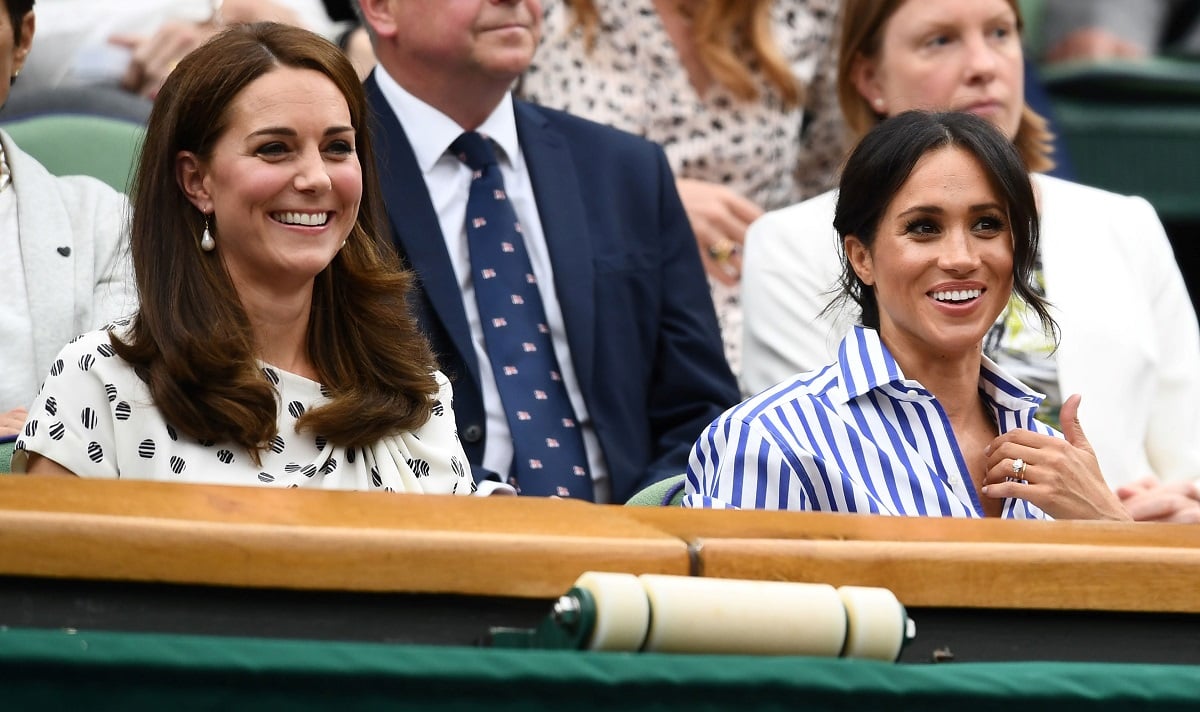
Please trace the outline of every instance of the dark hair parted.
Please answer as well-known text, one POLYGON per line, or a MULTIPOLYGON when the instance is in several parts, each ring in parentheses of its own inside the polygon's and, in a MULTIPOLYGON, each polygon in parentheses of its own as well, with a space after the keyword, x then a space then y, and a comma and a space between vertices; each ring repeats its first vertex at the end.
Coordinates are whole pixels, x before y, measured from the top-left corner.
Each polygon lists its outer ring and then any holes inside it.
MULTIPOLYGON (((878 59, 888 19, 906 2, 919 0, 842 0, 840 44, 837 91, 842 113, 853 132, 860 137, 883 118, 858 91, 854 83, 852 68, 859 57, 878 59)), ((1054 167, 1052 137, 1048 121, 1027 105, 1023 109, 1017 133, 1013 140, 1029 171, 1037 172, 1048 171, 1054 167)), ((1024 27, 1019 1, 1006 0, 1016 15, 1018 32, 1024 27)))
MULTIPOLYGON (((1013 291, 1039 316, 1046 331, 1057 339, 1057 327, 1049 312, 1049 305, 1032 287, 1040 233, 1035 194, 1025 165, 1013 144, 995 127, 984 119, 968 113, 908 111, 883 121, 867 133, 851 153, 843 169, 833 226, 842 240, 853 234, 869 251, 874 244, 883 215, 922 157, 938 150, 953 148, 964 150, 977 160, 1006 211, 1013 242, 1013 291)), ((863 326, 879 329, 879 307, 874 289, 864 283, 853 270, 843 244, 842 249, 841 299, 853 300, 861 309, 863 326)))
POLYGON ((289 25, 263 23, 230 27, 191 53, 170 74, 153 106, 132 191, 131 251, 141 305, 125 343, 113 336, 113 346, 147 384, 157 408, 172 426, 200 440, 230 440, 247 448, 254 457, 277 433, 278 393, 260 368, 250 322, 218 251, 203 253, 198 244, 206 220, 187 198, 176 177, 177 155, 189 150, 205 161, 228 125, 230 107, 250 83, 280 66, 310 69, 327 76, 345 97, 356 136, 356 151, 364 182, 360 210, 348 239, 329 266, 315 277, 308 333, 308 353, 331 401, 304 413, 295 427, 325 436, 332 443, 348 447, 368 445, 389 434, 417 428, 429 419, 437 389, 434 358, 407 305, 411 275, 402 268, 389 242, 368 132, 368 110, 362 87, 350 63, 335 45, 312 33, 289 25))
POLYGON ((23 24, 23 20, 26 15, 33 10, 34 0, 3 0, 6 7, 12 29, 14 43, 20 43, 22 39, 23 24))

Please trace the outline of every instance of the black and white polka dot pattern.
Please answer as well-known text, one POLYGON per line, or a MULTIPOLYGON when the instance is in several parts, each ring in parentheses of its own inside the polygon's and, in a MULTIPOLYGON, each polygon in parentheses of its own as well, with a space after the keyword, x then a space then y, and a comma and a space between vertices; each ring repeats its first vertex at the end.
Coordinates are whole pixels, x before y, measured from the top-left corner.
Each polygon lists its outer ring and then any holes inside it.
MULTIPOLYGON (((316 433, 295 431, 296 419, 327 401, 319 383, 264 365, 263 376, 279 390, 279 432, 258 455, 258 464, 245 449, 227 442, 197 439, 161 419, 143 382, 111 348, 106 331, 88 333, 63 349, 31 410, 14 450, 40 453, 81 476, 285 487, 313 487, 468 494, 473 483, 454 429, 454 412, 443 406, 419 431, 394 435, 375 445, 347 449, 316 433)), ((450 384, 438 373, 438 403, 450 403, 450 384)))

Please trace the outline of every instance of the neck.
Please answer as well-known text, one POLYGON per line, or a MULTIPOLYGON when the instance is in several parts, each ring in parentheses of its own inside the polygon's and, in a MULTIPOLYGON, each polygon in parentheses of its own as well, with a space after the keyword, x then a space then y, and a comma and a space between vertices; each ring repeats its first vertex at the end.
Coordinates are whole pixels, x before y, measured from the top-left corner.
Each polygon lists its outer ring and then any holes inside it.
POLYGON ((475 130, 486 120, 501 102, 509 91, 517 77, 490 77, 486 79, 464 75, 450 82, 437 73, 421 71, 415 66, 409 66, 404 62, 394 62, 390 65, 382 65, 393 79, 410 94, 443 113, 465 130, 475 130))
POLYGON ((245 288, 239 286, 238 293, 249 320, 258 357, 262 360, 284 370, 318 381, 308 350, 308 335, 312 301, 312 286, 311 281, 305 290, 283 294, 259 287, 245 288))
POLYGON ((951 422, 977 417, 980 412, 979 381, 982 364, 982 344, 967 353, 954 356, 918 355, 908 352, 901 346, 896 346, 883 339, 906 378, 916 380, 938 400, 951 422))

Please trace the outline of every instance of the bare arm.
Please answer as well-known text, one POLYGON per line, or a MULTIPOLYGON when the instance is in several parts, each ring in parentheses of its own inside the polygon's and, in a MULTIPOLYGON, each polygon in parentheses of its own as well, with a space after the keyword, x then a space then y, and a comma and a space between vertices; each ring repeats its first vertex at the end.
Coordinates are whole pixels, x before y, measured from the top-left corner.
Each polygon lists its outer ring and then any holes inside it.
POLYGON ((33 475, 61 476, 78 477, 75 473, 63 467, 55 461, 35 453, 29 453, 26 470, 26 474, 33 475))

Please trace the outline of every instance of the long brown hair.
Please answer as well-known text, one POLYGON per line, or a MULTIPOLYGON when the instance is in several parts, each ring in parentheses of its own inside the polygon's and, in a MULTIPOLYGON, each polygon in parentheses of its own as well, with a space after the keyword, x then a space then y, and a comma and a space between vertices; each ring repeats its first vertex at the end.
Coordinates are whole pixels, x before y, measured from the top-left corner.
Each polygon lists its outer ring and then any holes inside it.
MULTIPOLYGON (((770 12, 774 0, 708 0, 700 3, 691 19, 692 38, 701 63, 717 82, 740 99, 749 101, 759 98, 759 88, 749 67, 751 63, 759 65, 769 84, 779 92, 786 107, 795 107, 805 102, 804 91, 775 40, 772 30, 770 12)), ((570 29, 580 28, 588 51, 594 47, 600 22, 595 0, 562 0, 575 13, 570 29)))
MULTIPOLYGON (((860 138, 883 119, 859 92, 855 84, 852 70, 857 59, 876 57, 881 47, 885 26, 891 17, 906 0, 843 0, 838 73, 838 95, 843 115, 853 132, 860 138)), ((1036 172, 1047 171, 1054 167, 1052 142, 1053 135, 1046 120, 1026 104, 1023 110, 1017 134, 1013 140, 1029 171, 1036 172)), ((1019 30, 1023 28, 1023 20, 1017 0, 1006 0, 1016 15, 1019 30)))
POLYGON ((264 23, 229 28, 187 56, 169 76, 153 106, 132 192, 131 250, 141 305, 124 342, 113 335, 113 346, 144 380, 165 422, 200 440, 233 440, 254 455, 277 434, 278 393, 258 364, 251 324, 218 252, 203 253, 198 244, 206 220, 187 198, 176 179, 176 156, 186 150, 206 161, 228 125, 230 105, 251 82, 280 66, 313 69, 328 77, 345 97, 356 134, 356 151, 364 182, 360 210, 345 246, 315 279, 308 333, 308 353, 331 402, 305 412, 295 426, 347 447, 365 446, 390 433, 417 428, 429 419, 437 389, 432 354, 406 304, 411 275, 402 270, 388 240, 371 149, 365 96, 353 67, 337 47, 313 33, 288 25, 264 23))

